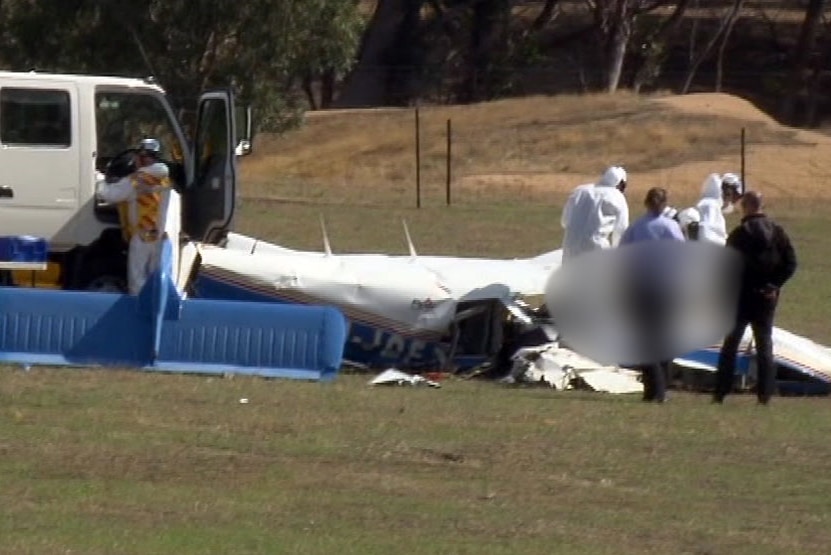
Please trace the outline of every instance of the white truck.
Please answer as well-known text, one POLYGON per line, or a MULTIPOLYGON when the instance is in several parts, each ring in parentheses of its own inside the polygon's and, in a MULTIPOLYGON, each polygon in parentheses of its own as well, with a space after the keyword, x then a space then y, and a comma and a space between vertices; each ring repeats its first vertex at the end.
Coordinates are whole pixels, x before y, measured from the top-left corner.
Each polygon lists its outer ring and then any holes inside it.
MULTIPOLYGON (((169 165, 174 186, 181 198, 181 240, 216 244, 224 238, 234 216, 236 189, 236 157, 251 153, 251 109, 236 107, 231 90, 215 90, 204 93, 199 99, 191 143, 162 88, 152 80, 83 75, 7 72, 0 71, 0 236, 36 236, 49 241, 49 264, 46 272, 37 272, 37 286, 78 290, 126 290, 126 246, 121 235, 116 207, 98 202, 95 196, 97 175, 125 169, 140 138, 155 137, 162 142, 164 161, 169 165)), ((14 282, 30 286, 31 272, 14 272, 14 282)))

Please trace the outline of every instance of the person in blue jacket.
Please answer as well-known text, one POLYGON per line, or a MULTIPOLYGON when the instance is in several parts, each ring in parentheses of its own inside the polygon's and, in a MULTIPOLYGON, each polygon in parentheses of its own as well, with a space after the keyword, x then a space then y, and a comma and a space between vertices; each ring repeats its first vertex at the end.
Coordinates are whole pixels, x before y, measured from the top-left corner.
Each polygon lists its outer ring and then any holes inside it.
MULTIPOLYGON (((656 356, 657 360, 650 360, 651 354, 663 351, 670 338, 665 336, 672 311, 671 293, 673 289, 671 269, 665 267, 673 262, 663 259, 663 253, 658 252, 653 256, 648 251, 640 250, 636 261, 632 261, 632 270, 626 278, 626 293, 635 325, 639 331, 637 335, 644 343, 639 350, 647 360, 637 365, 643 373, 643 401, 663 403, 666 399, 667 367, 670 363, 656 356)), ((637 243, 656 241, 673 241, 684 242, 685 238, 678 222, 665 214, 668 203, 668 192, 662 188, 652 188, 647 192, 645 200, 646 214, 629 226, 621 238, 620 247, 637 243)))

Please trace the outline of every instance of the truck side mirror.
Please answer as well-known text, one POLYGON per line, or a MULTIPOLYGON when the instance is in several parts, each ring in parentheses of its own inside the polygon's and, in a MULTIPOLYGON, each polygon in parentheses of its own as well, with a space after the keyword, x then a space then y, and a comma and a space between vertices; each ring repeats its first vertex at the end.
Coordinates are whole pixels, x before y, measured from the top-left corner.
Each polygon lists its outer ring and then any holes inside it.
POLYGON ((246 156, 252 153, 252 141, 253 137, 252 128, 252 111, 250 106, 240 106, 236 108, 236 139, 235 152, 236 156, 246 156))
POLYGON ((240 140, 235 148, 235 152, 236 156, 245 156, 251 153, 252 150, 250 141, 244 139, 240 140))

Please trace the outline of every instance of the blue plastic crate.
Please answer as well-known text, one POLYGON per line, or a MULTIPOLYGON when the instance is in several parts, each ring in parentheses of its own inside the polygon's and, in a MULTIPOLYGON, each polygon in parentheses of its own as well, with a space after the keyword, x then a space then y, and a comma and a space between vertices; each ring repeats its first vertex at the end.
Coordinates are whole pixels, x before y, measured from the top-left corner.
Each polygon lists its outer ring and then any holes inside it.
POLYGON ((46 239, 29 236, 4 236, 0 238, 0 261, 5 262, 36 263, 47 263, 48 245, 46 239))

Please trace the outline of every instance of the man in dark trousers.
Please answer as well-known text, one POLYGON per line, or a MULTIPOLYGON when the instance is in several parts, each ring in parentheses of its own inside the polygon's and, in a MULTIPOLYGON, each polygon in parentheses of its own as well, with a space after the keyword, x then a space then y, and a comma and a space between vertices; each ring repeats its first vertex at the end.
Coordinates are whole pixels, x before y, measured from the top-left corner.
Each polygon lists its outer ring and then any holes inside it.
MULTIPOLYGON (((636 336, 641 343, 639 350, 643 357, 650 359, 638 365, 643 373, 643 401, 663 403, 666 399, 667 368, 671 363, 658 355, 669 343, 668 328, 672 312, 672 278, 671 261, 660 258, 666 251, 651 249, 647 250, 638 250, 629 263, 630 267, 624 272, 625 294, 633 319, 633 327, 638 330, 636 336)), ((625 231, 621 239, 620 246, 650 241, 671 241, 684 242, 685 238, 678 223, 664 213, 668 204, 667 191, 662 188, 653 188, 648 191, 644 202, 647 212, 625 231)))
POLYGON ((751 326, 755 342, 757 357, 757 394, 759 403, 767 405, 775 388, 775 369, 773 355, 772 327, 780 290, 796 271, 797 263, 794 249, 785 230, 764 214, 761 194, 755 191, 747 191, 740 201, 743 217, 740 225, 731 232, 727 239, 726 247, 735 249, 742 255, 744 262, 739 295, 736 325, 724 340, 720 353, 716 378, 715 402, 722 403, 727 394, 732 390, 738 348, 747 326, 751 326))

